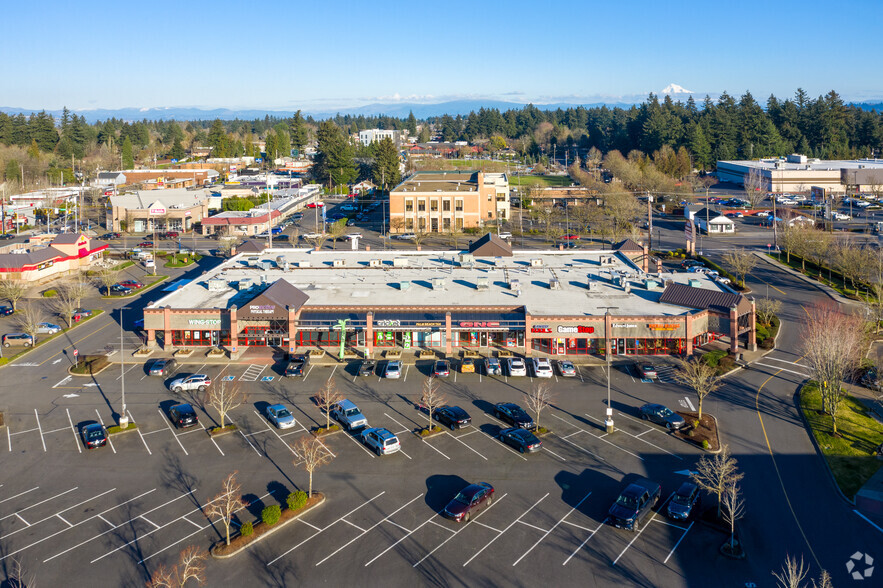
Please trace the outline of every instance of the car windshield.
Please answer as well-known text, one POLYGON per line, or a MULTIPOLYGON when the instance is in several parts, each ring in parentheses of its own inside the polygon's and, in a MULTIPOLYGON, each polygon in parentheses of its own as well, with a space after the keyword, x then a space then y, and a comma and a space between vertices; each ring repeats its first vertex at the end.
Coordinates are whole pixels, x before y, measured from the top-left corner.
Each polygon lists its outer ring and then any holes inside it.
POLYGON ((690 505, 690 496, 687 494, 676 494, 672 499, 672 503, 683 505, 690 505))
POLYGON ((276 411, 276 416, 279 417, 283 418, 290 417, 291 413, 286 409, 281 409, 276 411))
POLYGON ((674 413, 669 409, 664 407, 662 408, 661 408, 659 412, 660 416, 665 417, 670 417, 674 415, 674 413))
POLYGON ((461 503, 466 504, 470 504, 472 500, 472 497, 467 495, 462 492, 458 494, 454 500, 461 503))
POLYGON ((617 500, 617 504, 624 506, 628 508, 637 508, 637 502, 635 498, 630 496, 620 496, 617 500))
POLYGON ((362 415, 361 414, 358 408, 352 408, 347 410, 346 410, 344 414, 349 417, 362 415))

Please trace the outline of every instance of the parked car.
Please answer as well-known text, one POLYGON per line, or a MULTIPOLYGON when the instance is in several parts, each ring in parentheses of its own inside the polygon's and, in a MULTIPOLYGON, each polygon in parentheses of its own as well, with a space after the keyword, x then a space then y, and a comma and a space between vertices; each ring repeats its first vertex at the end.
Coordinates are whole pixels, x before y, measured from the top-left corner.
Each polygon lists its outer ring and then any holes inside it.
POLYGON ((442 512, 443 516, 456 522, 468 522, 472 516, 491 505, 493 500, 494 488, 489 484, 485 482, 475 484, 471 484, 458 493, 456 497, 448 503, 442 512))
POLYGON ((626 486, 608 512, 607 522, 615 527, 637 532, 640 528, 641 520, 649 514, 658 501, 661 493, 661 488, 659 484, 647 479, 640 478, 626 486))
POLYGON ((110 292, 116 294, 125 295, 130 294, 133 290, 130 288, 121 284, 115 284, 110 287, 110 292))
POLYGON ((463 358, 460 363, 460 373, 475 373, 475 361, 471 358, 463 358))
POLYGON ((138 247, 145 248, 151 248, 155 245, 153 241, 144 241, 140 243, 139 242, 138 247))
POLYGON ((301 239, 314 239, 322 237, 324 233, 313 232, 309 232, 301 235, 301 239))
POLYGON ((312 209, 324 207, 324 202, 312 202, 308 204, 305 206, 312 209))
POLYGON ((0 316, 5 316, 12 315, 14 311, 12 307, 4 305, 5 306, 0 306, 0 316))
POLYGON ((434 365, 433 374, 434 377, 448 377, 450 373, 450 363, 446 360, 437 360, 434 365))
POLYGON ((341 423, 347 430, 352 431, 362 429, 368 426, 367 420, 356 405, 348 399, 343 399, 337 403, 331 411, 331 417, 341 423))
POLYGON ((700 488, 694 483, 684 481, 668 503, 667 513, 670 518, 678 520, 686 520, 691 516, 693 509, 700 503, 700 488))
POLYGON ((498 236, 502 239, 511 239, 512 237, 512 233, 510 232, 500 232, 498 236))
POLYGON ((139 289, 143 287, 143 283, 139 282, 135 280, 126 280, 119 283, 119 284, 127 287, 133 289, 139 289))
POLYGON ((558 368, 559 374, 564 377, 574 377, 577 375, 575 366, 571 361, 567 360, 557 360, 556 364, 558 368))
POLYGON ((162 358, 153 360, 149 364, 147 371, 148 375, 153 376, 160 376, 164 377, 174 372, 177 367, 177 361, 173 358, 162 358))
POLYGON ((187 403, 184 403, 172 406, 169 410, 169 416, 171 421, 175 424, 176 428, 186 428, 198 425, 198 417, 195 411, 191 405, 187 403))
POLYGON ((881 382, 879 378, 877 370, 875 368, 871 367, 862 375, 861 380, 861 384, 865 387, 874 390, 881 391, 881 382))
POLYGON ((579 240, 580 236, 577 234, 566 234, 561 237, 562 240, 569 240, 567 241, 574 240, 579 240))
POLYGON ((81 434, 84 446, 88 449, 96 448, 106 445, 108 438, 107 432, 104 426, 99 423, 92 423, 82 427, 81 434))
POLYGON ((71 313, 71 317, 74 321, 78 321, 85 317, 88 317, 92 315, 92 311, 88 309, 78 308, 71 313))
POLYGON ((837 221, 846 221, 852 219, 849 215, 837 212, 833 212, 832 215, 833 219, 837 221))
POLYGON ((494 357, 489 357, 484 360, 484 369, 485 375, 502 375, 502 369, 501 364, 499 359, 494 357))
POLYGON ((499 403, 494 406, 494 417, 508 423, 514 427, 532 430, 536 427, 533 420, 519 405, 512 403, 499 403))
POLYGON ((189 376, 178 378, 172 381, 169 385, 170 390, 177 393, 185 391, 197 390, 201 392, 205 391, 211 383, 210 379, 207 375, 199 374, 195 374, 189 376))
POLYGON ((508 376, 527 376, 526 367, 524 361, 520 358, 516 357, 508 358, 508 376))
POLYGON ((155 262, 153 259, 145 259, 145 260, 141 262, 143 267, 146 269, 152 269, 156 267, 155 262))
POLYGON ((309 363, 309 357, 304 354, 299 354, 292 357, 286 366, 284 374, 287 377, 300 377, 304 376, 309 363))
POLYGON ((369 376, 374 374, 376 369, 376 362, 373 360, 362 360, 362 361, 359 367, 358 374, 361 376, 369 376))
POLYGON ((433 411, 433 418, 438 422, 448 427, 452 430, 466 427, 471 424, 471 417, 465 410, 457 406, 442 406, 433 411))
POLYGON ((303 213, 299 212, 294 212, 296 213, 292 214, 290 218, 294 221, 298 221, 300 220, 304 217, 303 213))
POLYGON ((522 453, 530 453, 541 450, 542 442, 531 431, 521 428, 508 428, 501 431, 498 436, 500 441, 512 447, 522 453))
POLYGON ((63 329, 59 326, 51 323, 46 322, 42 322, 37 324, 36 332, 39 334, 54 334, 59 332, 63 329))
POLYGON ((2 342, 3 347, 20 346, 29 347, 33 345, 33 337, 25 333, 8 333, 3 335, 2 342))
POLYGON ((554 375, 551 363, 548 358, 532 358, 532 365, 534 376, 540 378, 550 378, 554 375))
POLYGON ((695 266, 699 266, 701 267, 705 265, 701 262, 697 260, 688 259, 683 261, 680 264, 683 269, 691 268, 689 267, 695 266))
POLYGON ((378 456, 394 453, 401 449, 401 445, 397 437, 387 429, 383 428, 369 428, 362 431, 360 438, 364 444, 375 451, 378 456))
POLYGON ((391 360, 387 361, 384 372, 384 377, 391 379, 397 379, 401 377, 401 361, 397 360, 391 360))
POLYGON ((637 369, 639 374, 642 379, 656 379, 658 375, 656 368, 651 364, 638 364, 637 369))
POLYGON ((296 420, 289 410, 282 404, 275 404, 267 407, 265 411, 268 419, 275 426, 280 429, 285 429, 294 427, 296 424, 296 420))
POLYGON ((670 430, 678 430, 685 426, 685 420, 679 415, 663 405, 650 403, 643 405, 640 409, 641 418, 665 427, 670 430))

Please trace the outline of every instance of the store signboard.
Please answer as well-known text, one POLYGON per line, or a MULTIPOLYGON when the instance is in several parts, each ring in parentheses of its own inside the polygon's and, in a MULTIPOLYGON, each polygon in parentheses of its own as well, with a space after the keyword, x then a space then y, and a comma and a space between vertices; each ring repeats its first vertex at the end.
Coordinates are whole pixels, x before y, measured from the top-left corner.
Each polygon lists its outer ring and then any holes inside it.
POLYGON ((673 331, 679 329, 681 325, 677 324, 648 324, 648 329, 655 331, 673 331))

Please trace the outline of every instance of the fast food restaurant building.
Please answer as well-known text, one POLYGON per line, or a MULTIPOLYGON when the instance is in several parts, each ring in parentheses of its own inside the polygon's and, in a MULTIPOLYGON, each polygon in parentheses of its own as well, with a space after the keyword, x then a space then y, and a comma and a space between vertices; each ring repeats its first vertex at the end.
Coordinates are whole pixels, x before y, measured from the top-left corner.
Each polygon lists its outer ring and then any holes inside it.
POLYGON ((269 348, 294 353, 323 347, 335 354, 343 337, 346 348, 377 357, 385 350, 432 349, 452 356, 466 349, 488 354, 495 350, 508 350, 522 355, 577 356, 633 355, 692 354, 695 347, 720 338, 729 339, 731 349, 755 348, 753 301, 700 274, 676 273, 650 274, 645 271, 646 249, 629 240, 610 251, 513 251, 506 242, 487 234, 465 251, 344 251, 297 249, 271 249, 240 254, 144 309, 144 325, 149 345, 167 348, 221 346, 236 358, 249 348, 269 348))

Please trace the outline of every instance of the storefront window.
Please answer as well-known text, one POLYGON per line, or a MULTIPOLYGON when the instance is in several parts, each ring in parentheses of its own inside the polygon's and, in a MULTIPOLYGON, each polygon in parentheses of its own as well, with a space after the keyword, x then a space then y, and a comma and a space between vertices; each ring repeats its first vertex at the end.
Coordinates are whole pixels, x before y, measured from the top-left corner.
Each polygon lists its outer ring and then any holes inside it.
MULTIPOLYGON (((230 331, 206 331, 172 330, 172 345, 177 346, 207 346, 230 345, 230 331)), ((158 336, 162 332, 157 332, 158 336)))

